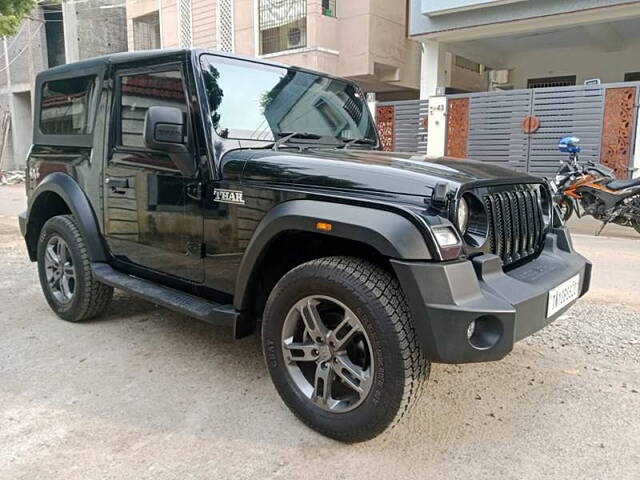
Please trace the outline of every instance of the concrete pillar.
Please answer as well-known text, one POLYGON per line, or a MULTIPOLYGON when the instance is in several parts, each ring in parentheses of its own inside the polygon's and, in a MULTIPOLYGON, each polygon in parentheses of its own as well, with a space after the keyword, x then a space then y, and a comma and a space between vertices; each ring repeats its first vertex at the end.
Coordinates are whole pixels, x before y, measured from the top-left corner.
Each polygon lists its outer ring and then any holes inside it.
POLYGON ((421 84, 420 99, 426 99, 437 94, 437 88, 444 86, 446 74, 446 52, 442 45, 439 41, 431 40, 427 40, 422 43, 421 72, 421 84))
POLYGON ((367 104, 372 116, 373 116, 374 120, 376 119, 377 111, 377 103, 376 94, 375 92, 371 92, 366 94, 366 96, 367 104))
POLYGON ((429 102, 428 130, 427 155, 431 157, 441 157, 445 155, 446 146, 447 124, 447 98, 443 96, 438 97, 430 97, 429 102))
POLYGON ((80 60, 77 15, 75 2, 62 2, 63 25, 64 33, 65 57, 66 63, 74 62, 80 60))

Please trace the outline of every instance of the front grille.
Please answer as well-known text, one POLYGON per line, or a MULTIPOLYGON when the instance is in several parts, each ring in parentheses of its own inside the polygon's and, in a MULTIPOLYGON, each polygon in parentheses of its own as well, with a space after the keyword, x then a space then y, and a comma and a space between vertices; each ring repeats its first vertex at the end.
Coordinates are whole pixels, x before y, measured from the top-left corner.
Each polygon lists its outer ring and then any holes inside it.
POLYGON ((507 266, 531 255, 537 252, 544 239, 544 225, 541 194, 538 186, 521 185, 505 191, 488 193, 484 198, 484 202, 487 214, 489 227, 488 236, 492 252, 502 258, 503 265, 507 266))

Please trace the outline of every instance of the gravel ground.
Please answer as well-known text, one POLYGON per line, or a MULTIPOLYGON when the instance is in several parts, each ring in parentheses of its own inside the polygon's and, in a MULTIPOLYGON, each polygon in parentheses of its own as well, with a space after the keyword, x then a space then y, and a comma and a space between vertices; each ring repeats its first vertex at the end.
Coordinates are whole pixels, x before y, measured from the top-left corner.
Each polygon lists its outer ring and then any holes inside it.
POLYGON ((594 261, 593 291, 555 324, 518 344, 512 354, 500 362, 474 365, 434 365, 428 389, 413 415, 393 431, 365 444, 346 446, 320 436, 299 423, 280 401, 265 371, 256 336, 233 342, 230 332, 201 323, 120 294, 102 319, 79 325, 59 321, 48 308, 40 292, 35 266, 29 263, 14 218, 24 202, 21 187, 0 187, 0 479, 92 479, 327 478, 383 478, 636 479, 640 477, 640 304, 640 239, 575 235, 574 244, 594 261))

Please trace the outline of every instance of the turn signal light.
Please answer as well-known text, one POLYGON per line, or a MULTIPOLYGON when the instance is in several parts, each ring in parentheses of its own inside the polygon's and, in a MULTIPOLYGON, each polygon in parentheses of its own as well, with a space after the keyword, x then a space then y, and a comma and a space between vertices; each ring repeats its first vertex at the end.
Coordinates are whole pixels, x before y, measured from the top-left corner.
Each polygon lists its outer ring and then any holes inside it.
POLYGON ((317 230, 326 231, 332 231, 332 224, 324 222, 317 222, 316 224, 316 228, 317 230))

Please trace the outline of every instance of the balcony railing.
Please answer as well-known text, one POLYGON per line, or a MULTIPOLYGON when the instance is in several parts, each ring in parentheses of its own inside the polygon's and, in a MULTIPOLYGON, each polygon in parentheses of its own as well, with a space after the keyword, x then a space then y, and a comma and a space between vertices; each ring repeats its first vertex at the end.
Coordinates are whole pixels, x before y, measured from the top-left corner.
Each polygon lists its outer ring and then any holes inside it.
POLYGON ((307 43, 307 19, 306 0, 260 0, 259 9, 260 53, 265 54, 275 53, 305 47, 307 43))

